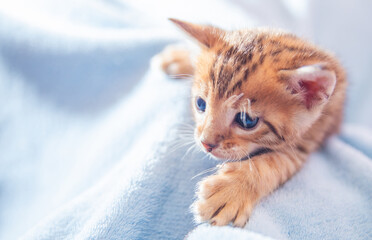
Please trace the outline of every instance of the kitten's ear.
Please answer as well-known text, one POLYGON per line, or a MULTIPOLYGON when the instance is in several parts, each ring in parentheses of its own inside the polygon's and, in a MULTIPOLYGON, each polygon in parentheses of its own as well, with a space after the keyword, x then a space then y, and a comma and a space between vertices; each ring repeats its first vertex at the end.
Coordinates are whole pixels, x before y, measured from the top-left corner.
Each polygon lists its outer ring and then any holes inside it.
POLYGON ((206 25, 200 25, 178 20, 177 19, 169 18, 169 20, 176 24, 179 27, 185 31, 198 41, 204 46, 208 48, 210 48, 214 46, 219 40, 220 42, 222 35, 223 37, 224 32, 223 30, 212 26, 206 25))
POLYGON ((322 104, 326 102, 333 92, 336 84, 336 76, 335 72, 328 69, 325 64, 315 64, 301 67, 297 69, 291 70, 280 70, 279 73, 280 78, 283 79, 283 78, 288 82, 288 86, 292 94, 300 94, 301 98, 308 109, 322 104))

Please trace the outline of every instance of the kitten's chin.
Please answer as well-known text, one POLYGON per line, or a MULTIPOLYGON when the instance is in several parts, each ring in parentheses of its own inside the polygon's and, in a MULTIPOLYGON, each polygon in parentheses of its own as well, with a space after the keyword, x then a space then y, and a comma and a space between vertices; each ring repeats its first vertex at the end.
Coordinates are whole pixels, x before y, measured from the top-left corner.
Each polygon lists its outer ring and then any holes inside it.
POLYGON ((220 155, 216 155, 212 153, 208 153, 212 158, 216 160, 223 161, 228 160, 228 158, 225 158, 227 157, 221 155, 220 157, 220 155))
MULTIPOLYGON (((231 153, 224 151, 220 151, 219 149, 215 149, 210 152, 206 152, 205 150, 203 151, 210 155, 213 159, 222 161, 231 160, 235 161, 246 158, 248 156, 253 152, 254 152, 261 148, 263 148, 254 143, 249 143, 248 147, 244 149, 244 153, 245 151, 247 153, 246 157, 245 155, 237 155, 236 152, 232 151, 229 152, 231 153)), ((241 152, 243 150, 241 150, 237 152, 241 152)))

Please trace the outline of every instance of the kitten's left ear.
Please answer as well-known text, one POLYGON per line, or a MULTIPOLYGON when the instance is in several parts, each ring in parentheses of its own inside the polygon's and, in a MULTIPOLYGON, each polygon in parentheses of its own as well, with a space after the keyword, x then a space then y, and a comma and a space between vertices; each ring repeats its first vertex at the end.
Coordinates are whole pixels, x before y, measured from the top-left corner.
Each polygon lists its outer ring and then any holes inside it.
POLYGON ((187 22, 178 20, 177 19, 169 18, 169 20, 176 24, 179 27, 185 31, 198 41, 204 46, 208 48, 210 48, 217 44, 220 41, 224 34, 224 30, 220 29, 219 28, 207 25, 200 25, 187 22))
POLYGON ((315 64, 301 67, 297 69, 291 70, 279 70, 279 77, 287 81, 292 94, 300 94, 303 102, 306 106, 308 110, 309 109, 322 104, 326 102, 333 92, 336 84, 336 75, 334 71, 327 69, 327 66, 324 64, 315 64))

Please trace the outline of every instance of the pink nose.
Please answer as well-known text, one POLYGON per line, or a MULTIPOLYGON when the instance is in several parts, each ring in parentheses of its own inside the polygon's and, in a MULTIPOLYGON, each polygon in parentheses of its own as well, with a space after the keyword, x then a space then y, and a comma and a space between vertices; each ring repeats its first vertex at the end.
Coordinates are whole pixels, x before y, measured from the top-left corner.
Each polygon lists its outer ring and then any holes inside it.
POLYGON ((205 149, 209 152, 211 152, 213 149, 214 148, 218 145, 214 144, 212 144, 206 143, 202 141, 201 142, 205 149))

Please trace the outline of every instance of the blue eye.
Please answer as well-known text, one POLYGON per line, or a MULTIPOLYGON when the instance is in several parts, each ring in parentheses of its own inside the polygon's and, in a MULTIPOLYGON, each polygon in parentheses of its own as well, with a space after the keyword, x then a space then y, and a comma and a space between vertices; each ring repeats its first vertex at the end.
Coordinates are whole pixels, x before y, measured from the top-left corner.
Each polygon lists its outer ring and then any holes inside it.
POLYGON ((237 122, 242 128, 246 129, 250 129, 256 126, 258 122, 259 118, 257 117, 254 119, 251 118, 248 114, 240 112, 240 113, 237 114, 235 118, 235 122, 237 122))
POLYGON ((197 97, 196 102, 196 106, 199 111, 204 112, 206 108, 206 103, 201 97, 197 97))

